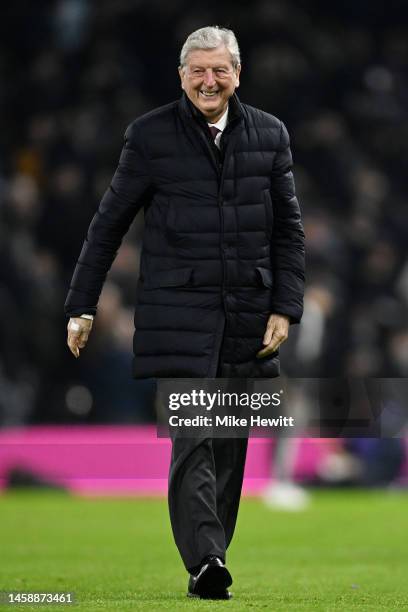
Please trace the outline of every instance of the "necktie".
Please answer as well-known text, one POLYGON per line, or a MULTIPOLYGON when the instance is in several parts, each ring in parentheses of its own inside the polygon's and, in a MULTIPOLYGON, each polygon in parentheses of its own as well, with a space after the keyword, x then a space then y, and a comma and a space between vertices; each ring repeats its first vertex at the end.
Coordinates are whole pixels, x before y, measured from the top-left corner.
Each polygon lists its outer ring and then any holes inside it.
POLYGON ((221 132, 221 130, 214 126, 209 126, 209 129, 214 140, 215 141, 217 134, 221 132))

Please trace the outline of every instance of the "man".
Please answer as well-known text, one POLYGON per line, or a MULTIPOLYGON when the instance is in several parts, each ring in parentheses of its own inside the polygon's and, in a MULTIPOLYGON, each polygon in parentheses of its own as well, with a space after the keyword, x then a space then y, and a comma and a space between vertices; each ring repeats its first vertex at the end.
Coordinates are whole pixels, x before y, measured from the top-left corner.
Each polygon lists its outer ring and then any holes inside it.
MULTIPOLYGON (((145 226, 135 318, 134 353, 134 377, 240 378, 277 376, 279 372, 278 346, 287 338, 289 324, 299 322, 302 314, 304 275, 304 237, 291 169, 292 162, 287 131, 281 121, 271 115, 241 103, 235 93, 241 73, 239 48, 233 31, 208 26, 190 34, 181 51, 179 71, 183 93, 181 99, 138 118, 128 127, 117 171, 91 223, 75 272, 66 304, 69 346, 76 358, 87 341, 104 280, 123 238, 139 209, 144 208, 145 226)), ((202 598, 227 599, 232 578, 225 565, 225 555, 234 531, 241 491, 247 443, 247 439, 186 439, 174 437, 169 482, 169 508, 174 537, 190 577, 188 595, 202 598)))

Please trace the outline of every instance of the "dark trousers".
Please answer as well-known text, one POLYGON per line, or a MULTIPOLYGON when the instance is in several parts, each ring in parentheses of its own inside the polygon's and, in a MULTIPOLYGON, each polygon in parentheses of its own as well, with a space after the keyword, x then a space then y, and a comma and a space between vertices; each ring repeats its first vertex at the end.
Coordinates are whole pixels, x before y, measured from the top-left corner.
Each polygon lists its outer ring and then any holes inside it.
MULTIPOLYGON (((171 524, 175 541, 187 571, 195 569, 208 554, 217 555, 225 562, 226 552, 233 535, 237 518, 243 480, 248 438, 180 438, 176 435, 172 441, 172 450, 169 480, 168 500, 171 524)), ((222 377, 222 359, 216 375, 222 377)))
POLYGON ((211 554, 217 555, 225 561, 226 551, 234 533, 240 499, 247 447, 247 438, 206 438, 202 439, 174 438, 170 469, 168 498, 171 524, 175 541, 185 566, 189 570, 198 566, 204 557, 211 554))

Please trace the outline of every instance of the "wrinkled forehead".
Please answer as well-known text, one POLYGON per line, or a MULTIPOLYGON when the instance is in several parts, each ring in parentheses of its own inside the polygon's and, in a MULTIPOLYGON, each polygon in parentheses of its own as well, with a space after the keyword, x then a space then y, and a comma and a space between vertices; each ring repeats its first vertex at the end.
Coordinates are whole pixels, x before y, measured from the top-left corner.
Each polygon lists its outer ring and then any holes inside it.
POLYGON ((225 66, 232 67, 233 63, 231 55, 227 48, 223 45, 216 48, 210 49, 192 49, 188 54, 186 60, 186 65, 190 67, 196 66, 205 67, 225 66))

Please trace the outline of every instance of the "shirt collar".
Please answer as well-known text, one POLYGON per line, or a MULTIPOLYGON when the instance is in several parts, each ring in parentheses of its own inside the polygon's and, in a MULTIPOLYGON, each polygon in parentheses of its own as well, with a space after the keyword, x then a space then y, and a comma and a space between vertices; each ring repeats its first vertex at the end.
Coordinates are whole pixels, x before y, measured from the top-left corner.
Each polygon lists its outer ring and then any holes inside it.
POLYGON ((209 126, 215 127, 221 131, 222 132, 225 128, 227 124, 228 120, 228 105, 227 108, 225 112, 219 120, 215 123, 208 123, 209 126))

